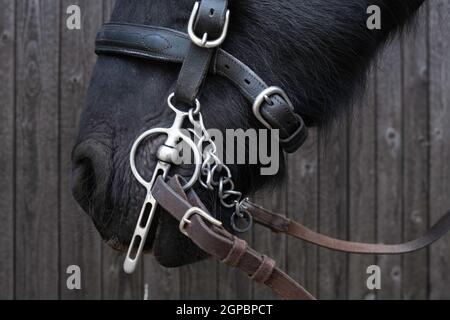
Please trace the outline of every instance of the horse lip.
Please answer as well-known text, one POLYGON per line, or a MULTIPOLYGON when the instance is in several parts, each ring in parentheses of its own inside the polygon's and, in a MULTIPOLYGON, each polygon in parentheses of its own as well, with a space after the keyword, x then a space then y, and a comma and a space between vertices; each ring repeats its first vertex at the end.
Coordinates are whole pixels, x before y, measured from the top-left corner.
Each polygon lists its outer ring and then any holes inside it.
MULTIPOLYGON (((108 246, 117 251, 123 253, 128 252, 129 246, 129 244, 124 244, 119 241, 116 237, 114 237, 104 242, 108 245, 108 246)), ((143 254, 146 254, 152 252, 152 248, 147 246, 144 246, 143 254)), ((152 241, 151 246, 153 246, 154 241, 152 241)))

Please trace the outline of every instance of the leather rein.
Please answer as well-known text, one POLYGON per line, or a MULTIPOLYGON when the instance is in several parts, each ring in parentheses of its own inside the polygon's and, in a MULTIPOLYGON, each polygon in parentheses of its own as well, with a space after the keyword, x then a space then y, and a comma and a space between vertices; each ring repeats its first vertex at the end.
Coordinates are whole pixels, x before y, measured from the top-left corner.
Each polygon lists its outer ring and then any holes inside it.
POLYGON ((281 146, 285 152, 295 152, 307 139, 307 129, 301 116, 297 114, 285 91, 278 87, 269 86, 253 71, 238 59, 220 48, 226 37, 230 21, 230 13, 227 0, 204 0, 195 3, 188 25, 188 34, 166 28, 126 23, 108 23, 103 26, 96 39, 96 53, 134 57, 182 64, 175 91, 168 99, 168 106, 176 113, 172 127, 151 129, 139 136, 133 145, 130 156, 131 169, 137 180, 146 188, 147 192, 124 265, 125 272, 131 273, 135 269, 158 205, 180 222, 179 230, 204 251, 227 265, 245 272, 253 281, 264 284, 285 299, 315 299, 308 291, 277 267, 274 260, 249 247, 247 242, 225 230, 221 222, 210 213, 192 188, 197 182, 211 191, 220 185, 219 197, 223 206, 237 209, 231 220, 234 231, 245 231, 235 226, 235 217, 247 219, 249 227, 253 221, 278 233, 283 233, 319 246, 343 252, 366 254, 400 254, 416 251, 429 245, 443 236, 450 230, 450 211, 445 215, 420 238, 406 243, 392 245, 351 242, 332 238, 315 232, 302 225, 283 216, 269 211, 245 199, 241 199, 242 194, 235 190, 230 171, 214 154, 214 144, 208 136, 201 117, 201 106, 197 97, 208 74, 219 75, 227 79, 250 101, 254 115, 265 128, 279 130, 281 146), (165 133, 167 139, 157 152, 158 162, 151 181, 144 180, 136 168, 135 158, 138 147, 148 136, 165 133), (195 169, 189 182, 178 176, 169 178, 168 173, 173 163, 176 147, 180 140, 184 140, 194 152, 195 169), (207 143, 211 147, 206 155, 199 152, 199 146, 180 131, 188 118, 193 127, 200 129, 200 143, 207 143), (191 106, 188 112, 181 111, 175 105, 191 106), (218 181, 214 181, 215 171, 224 172, 218 181), (229 184, 224 190, 224 184, 229 184))

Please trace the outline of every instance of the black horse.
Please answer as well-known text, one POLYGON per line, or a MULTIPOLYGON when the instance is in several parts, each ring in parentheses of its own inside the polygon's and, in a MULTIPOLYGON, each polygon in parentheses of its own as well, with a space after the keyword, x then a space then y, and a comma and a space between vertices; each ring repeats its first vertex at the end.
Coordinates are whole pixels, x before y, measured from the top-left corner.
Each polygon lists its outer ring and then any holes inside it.
MULTIPOLYGON (((223 48, 255 70, 267 83, 276 84, 285 89, 292 100, 297 113, 301 115, 308 126, 317 126, 323 129, 347 111, 364 88, 364 81, 371 62, 388 39, 410 22, 424 0, 313 0, 309 1, 287 0, 280 1, 258 0, 230 2, 231 20, 230 29, 223 48), (381 10, 381 29, 370 30, 367 26, 369 5, 377 5, 381 10)), ((78 140, 73 152, 73 194, 84 210, 90 215, 103 238, 116 249, 125 250, 130 242, 145 192, 131 174, 128 158, 132 143, 140 133, 151 128, 170 126, 173 117, 166 105, 166 98, 174 89, 180 66, 174 64, 111 56, 100 56, 94 71, 80 125, 78 140)), ((260 127, 243 97, 229 82, 217 76, 210 76, 199 97, 206 126, 219 129, 260 127)), ((111 21, 163 26, 185 32, 194 0, 158 0, 146 1, 118 0, 111 21)), ((206 255, 179 232, 177 225, 169 215, 162 213, 146 244, 146 250, 151 248, 160 264, 167 266, 178 266, 202 259, 206 255)), ((260 176, 259 165, 230 165, 237 189, 247 194, 256 190, 266 183, 283 179, 284 167, 276 177, 260 176)), ((196 188, 203 201, 216 216, 226 221, 231 212, 222 208, 214 194, 196 188)), ((155 155, 161 140, 155 139, 146 143, 143 169, 148 179, 157 160, 155 155)), ((178 168, 173 172, 186 175, 190 174, 189 168, 178 168)))

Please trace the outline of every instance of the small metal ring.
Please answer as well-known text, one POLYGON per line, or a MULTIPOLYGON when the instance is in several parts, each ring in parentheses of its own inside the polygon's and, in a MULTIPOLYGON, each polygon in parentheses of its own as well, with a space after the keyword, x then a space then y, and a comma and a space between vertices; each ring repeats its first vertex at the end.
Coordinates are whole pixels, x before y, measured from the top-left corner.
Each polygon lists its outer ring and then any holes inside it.
POLYGON ((239 233, 244 233, 250 230, 253 224, 253 218, 251 214, 244 210, 245 211, 240 212, 242 213, 242 217, 239 217, 239 216, 236 211, 233 213, 230 219, 233 230, 239 233), (247 224, 245 227, 241 228, 237 226, 237 219, 243 220, 247 220, 247 224))
MULTIPOLYGON (((147 181, 142 177, 137 169, 135 161, 137 150, 139 146, 144 140, 153 135, 160 134, 166 134, 168 137, 171 133, 170 129, 164 128, 155 128, 147 131, 141 134, 136 140, 133 144, 130 154, 130 164, 132 172, 137 181, 143 185, 147 189, 151 189, 151 182, 147 181)), ((183 187, 184 190, 188 190, 193 186, 200 176, 201 172, 201 156, 194 142, 190 138, 179 132, 178 137, 187 143, 192 150, 194 156, 195 164, 195 169, 191 178, 183 187)))
MULTIPOLYGON (((180 112, 180 110, 173 104, 172 100, 175 96, 175 93, 171 93, 173 94, 170 94, 167 100, 167 102, 170 108, 174 110, 176 112, 180 112)), ((199 100, 197 99, 195 99, 195 108, 191 108, 190 110, 194 110, 193 113, 195 115, 199 114, 201 110, 201 105, 199 100)))

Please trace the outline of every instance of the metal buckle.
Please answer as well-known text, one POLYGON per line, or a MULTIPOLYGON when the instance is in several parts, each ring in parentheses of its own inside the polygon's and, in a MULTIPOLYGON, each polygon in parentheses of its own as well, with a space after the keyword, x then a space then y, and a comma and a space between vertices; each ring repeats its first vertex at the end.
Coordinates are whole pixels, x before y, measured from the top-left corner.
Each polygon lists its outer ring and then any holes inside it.
POLYGON ((271 125, 266 121, 262 115, 260 110, 262 106, 263 102, 271 103, 270 97, 276 94, 280 95, 287 102, 289 107, 294 111, 294 106, 284 90, 279 87, 273 86, 262 91, 257 97, 254 102, 252 109, 255 116, 267 129, 273 129, 271 125))
POLYGON ((221 36, 217 39, 208 41, 208 35, 209 34, 205 33, 201 39, 195 34, 194 29, 194 24, 196 20, 199 9, 200 3, 196 2, 193 9, 188 25, 188 34, 192 42, 198 46, 204 48, 212 48, 220 46, 224 41, 226 37, 228 30, 229 25, 230 11, 228 10, 226 14, 225 21, 221 36))
POLYGON ((181 220, 179 226, 180 231, 185 235, 189 237, 189 236, 186 230, 186 225, 192 223, 189 219, 192 215, 197 214, 201 216, 203 218, 208 222, 218 227, 222 227, 222 222, 216 219, 204 211, 197 207, 193 207, 187 211, 181 220))

